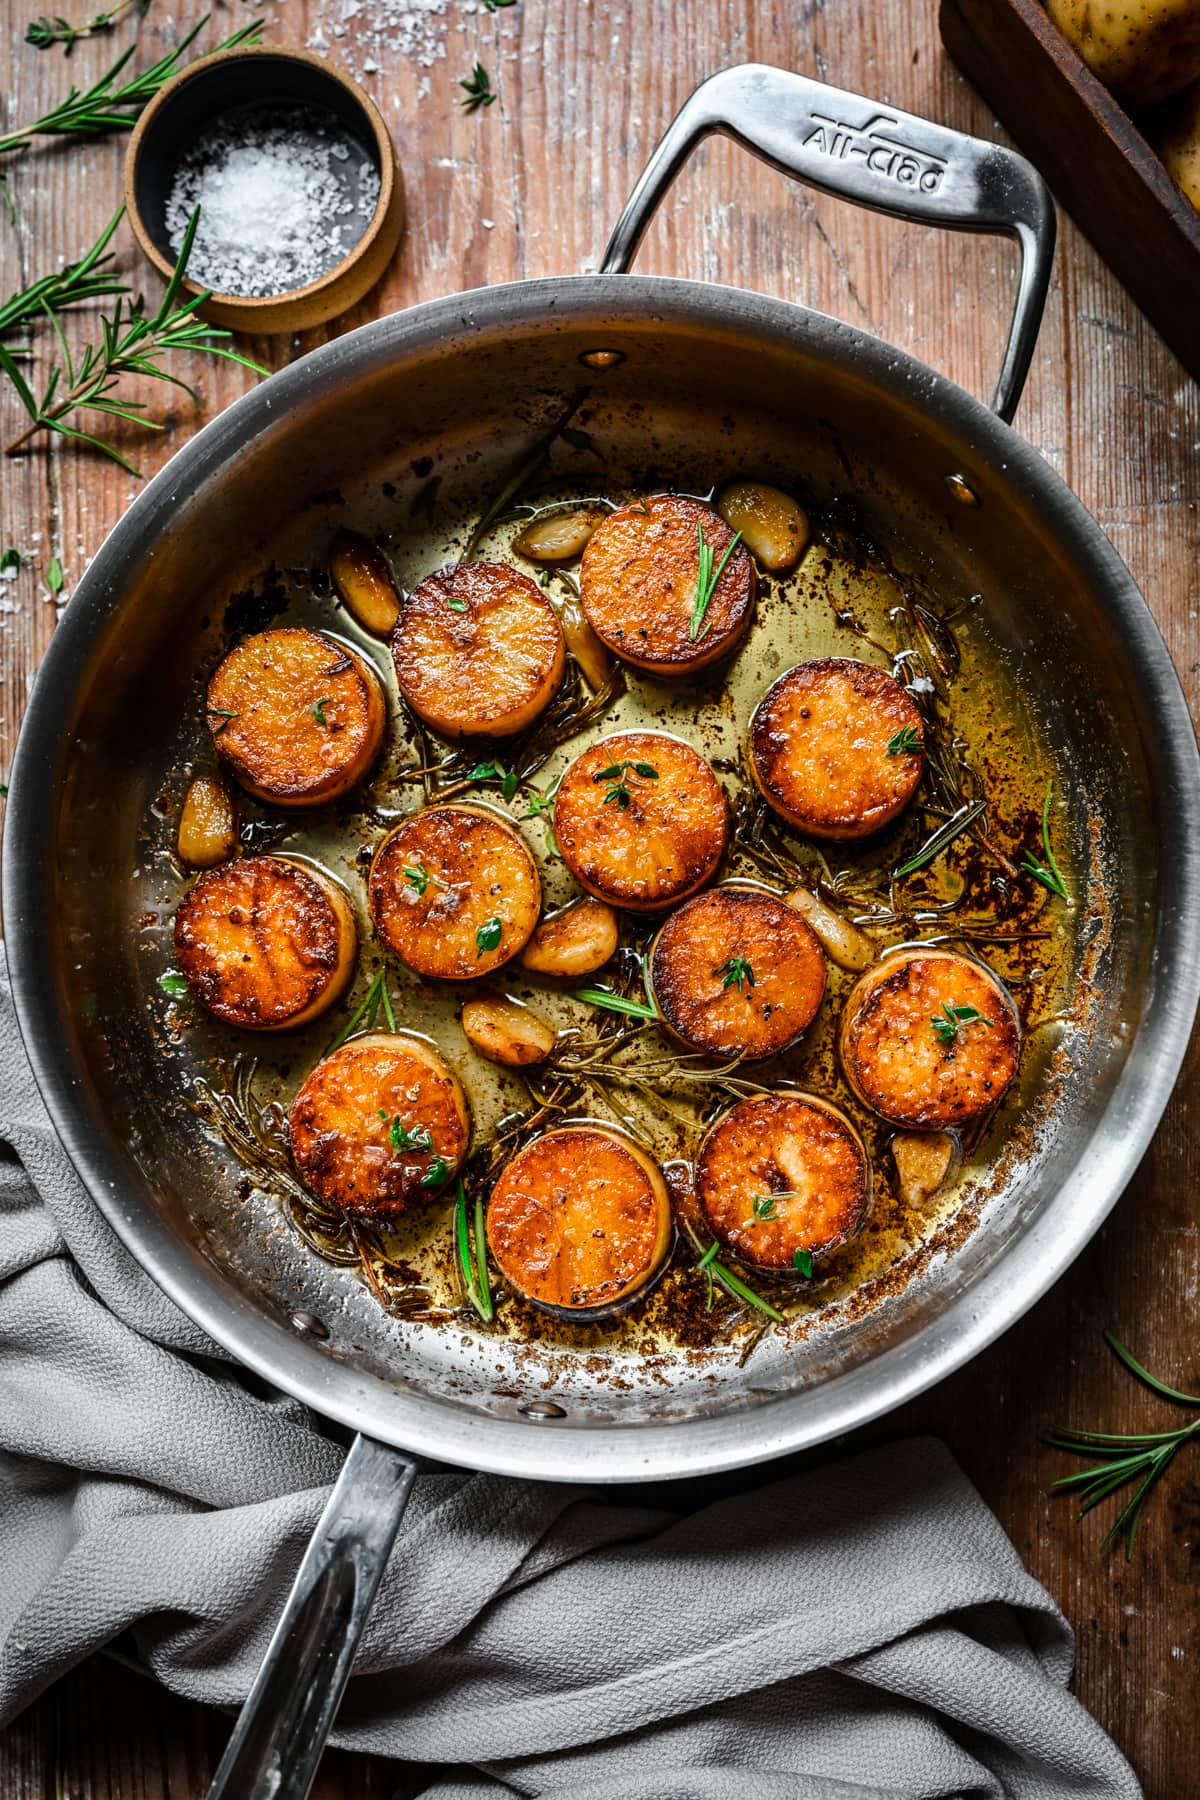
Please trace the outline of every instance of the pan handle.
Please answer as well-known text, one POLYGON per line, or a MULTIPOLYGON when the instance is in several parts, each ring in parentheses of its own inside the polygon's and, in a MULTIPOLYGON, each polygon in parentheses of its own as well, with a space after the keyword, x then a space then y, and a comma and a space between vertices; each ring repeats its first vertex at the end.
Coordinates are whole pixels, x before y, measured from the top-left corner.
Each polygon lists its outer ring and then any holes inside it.
POLYGON ((795 73, 751 62, 729 68, 709 78, 691 94, 660 141, 616 225, 602 262, 602 272, 625 273, 669 185, 696 144, 711 133, 726 134, 779 170, 815 188, 879 212, 958 230, 1014 236, 1021 248, 1021 267, 1013 318, 992 407, 1004 421, 1011 421, 1024 385, 1045 302, 1056 238, 1056 216, 1048 188, 1033 166, 1015 152, 795 73))
POLYGON ((389 1556, 418 1466, 410 1459, 360 1434, 355 1440, 308 1547, 282 1615, 209 1790, 207 1800, 306 1800, 351 1670, 357 1644, 389 1556))

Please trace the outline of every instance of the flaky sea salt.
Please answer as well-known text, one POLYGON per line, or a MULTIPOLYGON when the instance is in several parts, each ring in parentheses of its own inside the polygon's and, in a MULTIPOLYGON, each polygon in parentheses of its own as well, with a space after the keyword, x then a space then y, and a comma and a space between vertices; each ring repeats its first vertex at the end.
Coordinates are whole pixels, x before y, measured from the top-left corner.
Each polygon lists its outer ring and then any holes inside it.
POLYGON ((364 155, 365 146, 326 111, 277 106, 242 110, 220 117, 191 144, 177 166, 165 211, 170 246, 178 255, 191 213, 199 205, 200 219, 188 267, 189 278, 221 293, 245 296, 278 295, 306 285, 339 264, 365 232, 379 200, 379 172, 364 155))

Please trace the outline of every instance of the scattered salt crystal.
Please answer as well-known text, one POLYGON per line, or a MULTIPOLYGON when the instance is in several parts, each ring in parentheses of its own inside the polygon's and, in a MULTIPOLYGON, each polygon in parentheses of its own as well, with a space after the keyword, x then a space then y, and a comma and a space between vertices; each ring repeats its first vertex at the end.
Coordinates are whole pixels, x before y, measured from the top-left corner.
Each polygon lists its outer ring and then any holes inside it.
POLYGON ((490 230, 494 229, 496 221, 488 218, 481 218, 480 223, 484 229, 490 230))
POLYGON ((317 279, 341 262, 362 236, 377 206, 380 188, 379 172, 363 158, 363 145, 326 111, 279 106, 241 110, 219 118, 197 137, 178 163, 166 208, 167 233, 172 248, 178 255, 192 210, 201 207, 188 270, 190 278, 221 293, 251 296, 286 293, 317 279))

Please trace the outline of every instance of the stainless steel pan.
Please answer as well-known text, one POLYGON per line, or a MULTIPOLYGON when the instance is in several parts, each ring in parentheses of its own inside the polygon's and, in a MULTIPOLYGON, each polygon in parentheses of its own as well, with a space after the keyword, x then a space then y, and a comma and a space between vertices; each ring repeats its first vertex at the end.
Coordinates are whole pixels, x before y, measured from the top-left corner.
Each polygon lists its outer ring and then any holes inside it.
POLYGON ((197 1322, 259 1374, 360 1433, 213 1791, 238 1797, 306 1793, 419 1457, 533 1477, 604 1481, 685 1475, 759 1461, 853 1428, 939 1380, 1015 1321, 1069 1264, 1120 1194, 1159 1120, 1186 1045, 1200 982, 1200 764, 1180 689, 1149 611, 1103 533, 1040 457, 1010 429, 1045 294, 1054 235, 1052 207, 1039 177, 1016 155, 791 74, 750 65, 720 73, 696 92, 669 130, 620 221, 600 275, 503 286, 417 307, 327 344, 248 395, 194 438, 138 498, 82 579, 40 670, 17 751, 5 835, 4 901, 14 993, 28 1053, 57 1130, 96 1202, 145 1268, 197 1322), (507 477, 547 413, 580 384, 582 363, 604 410, 606 446, 630 466, 722 465, 749 445, 762 467, 803 467, 811 493, 854 492, 866 517, 915 546, 942 579, 985 592, 990 629, 1010 657, 1072 783, 1072 813, 1094 825, 1090 887, 1100 939, 1088 971, 1095 988, 1092 1029, 1073 1046, 1039 1133, 966 1239, 886 1301, 792 1346, 771 1339, 719 1378, 608 1386, 580 1359, 558 1365, 551 1399, 504 1346, 475 1355, 460 1334, 398 1327, 353 1282, 276 1232, 251 1233, 229 1198, 237 1173, 177 1102, 178 1068, 166 1071, 148 1020, 153 971, 137 948, 139 923, 163 898, 138 849, 180 714, 196 704, 206 615, 248 557, 322 552, 331 490, 360 499, 397 465, 441 456, 441 467, 507 477), (624 274, 653 210, 694 142, 720 130, 801 181, 913 221, 1016 236, 1023 256, 1016 311, 993 411, 907 355, 824 315, 729 288, 624 274))

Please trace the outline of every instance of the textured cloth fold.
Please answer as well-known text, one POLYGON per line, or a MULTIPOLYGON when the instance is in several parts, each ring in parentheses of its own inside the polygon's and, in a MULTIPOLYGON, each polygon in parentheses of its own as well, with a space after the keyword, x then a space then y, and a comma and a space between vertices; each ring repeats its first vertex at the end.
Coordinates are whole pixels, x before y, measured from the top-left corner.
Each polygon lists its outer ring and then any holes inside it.
MULTIPOLYGON (((335 1743, 401 1758, 403 1791, 436 1800, 485 1800, 503 1794, 593 1800, 1134 1800, 1140 1790, 1124 1759, 1067 1691, 1073 1648, 1069 1627, 941 1444, 909 1439, 692 1510, 681 1486, 678 1512, 484 1475, 429 1472, 418 1479, 337 1724, 335 1743)), ((139 1269, 85 1195, 40 1105, 18 1037, 6 984, 0 988, 0 1364, 0 1721, 10 1718, 74 1662, 130 1634, 146 1669, 180 1695, 231 1707, 244 1698, 343 1453, 306 1409, 242 1374, 139 1269)))

